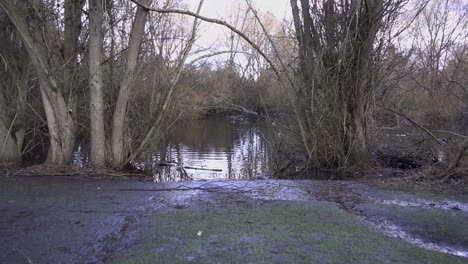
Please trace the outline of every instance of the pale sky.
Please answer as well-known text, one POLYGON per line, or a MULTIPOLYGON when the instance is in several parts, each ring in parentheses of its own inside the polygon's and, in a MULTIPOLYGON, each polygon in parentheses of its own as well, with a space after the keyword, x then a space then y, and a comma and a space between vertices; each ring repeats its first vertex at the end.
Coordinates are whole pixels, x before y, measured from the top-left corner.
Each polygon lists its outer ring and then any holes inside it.
MULTIPOLYGON (((243 0, 205 0, 202 10, 202 15, 209 17, 218 18, 222 18, 229 14, 229 12, 239 4, 243 4, 246 2, 243 0)), ((289 8, 289 0, 250 0, 258 10, 265 12, 270 12, 274 14, 277 18, 282 19, 286 13, 290 13, 289 8)), ((189 4, 193 12, 198 5, 199 1, 197 0, 186 0, 189 4)))
MULTIPOLYGON (((214 18, 224 20, 228 22, 228 18, 239 5, 245 5, 245 0, 205 0, 201 11, 201 15, 211 18, 214 18)), ((286 17, 286 18, 291 17, 291 11, 289 5, 289 0, 251 0, 252 3, 257 10, 262 13, 270 12, 277 18, 281 20, 286 17)), ((199 38, 197 44, 206 47, 224 38, 225 32, 229 32, 224 27, 204 22, 198 32, 199 38)), ((184 0, 188 3, 190 10, 195 12, 199 3, 199 0, 184 0)))

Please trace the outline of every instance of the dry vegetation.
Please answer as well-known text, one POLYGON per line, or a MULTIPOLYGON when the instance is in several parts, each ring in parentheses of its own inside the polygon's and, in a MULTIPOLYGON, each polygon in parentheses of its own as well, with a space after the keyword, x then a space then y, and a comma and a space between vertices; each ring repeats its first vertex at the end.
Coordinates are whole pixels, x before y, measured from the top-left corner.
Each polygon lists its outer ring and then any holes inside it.
POLYGON ((403 169, 423 168, 426 175, 439 179, 467 178, 468 90, 467 2, 454 0, 414 1, 399 0, 335 1, 291 0, 292 19, 283 21, 255 9, 249 1, 245 1, 226 21, 213 19, 188 11, 184 1, 74 0, 53 1, 3 0, 0 7, 0 161, 11 162, 33 160, 56 165, 69 164, 77 136, 90 136, 92 140, 91 163, 96 168, 112 167, 122 168, 152 142, 166 134, 169 126, 180 119, 203 118, 210 114, 236 111, 273 119, 282 135, 273 142, 283 163, 277 170, 284 170, 288 163, 300 164, 306 171, 339 170, 376 164, 403 169), (217 47, 196 46, 200 22, 218 24, 228 29, 223 43, 217 47))

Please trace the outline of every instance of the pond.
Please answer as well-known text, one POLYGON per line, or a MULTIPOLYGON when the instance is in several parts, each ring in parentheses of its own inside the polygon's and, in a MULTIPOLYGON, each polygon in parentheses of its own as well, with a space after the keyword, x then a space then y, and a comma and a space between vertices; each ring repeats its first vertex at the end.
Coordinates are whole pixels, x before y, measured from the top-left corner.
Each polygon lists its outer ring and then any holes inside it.
MULTIPOLYGON (((184 121, 175 124, 163 142, 145 152, 133 165, 151 173, 155 182, 161 182, 191 180, 234 179, 250 179, 267 178, 272 175, 271 166, 271 153, 268 141, 274 138, 266 120, 254 119, 243 116, 230 116, 184 121)), ((84 140, 77 148, 74 154, 74 165, 80 167, 88 167, 89 161, 86 153, 89 151, 84 140)))

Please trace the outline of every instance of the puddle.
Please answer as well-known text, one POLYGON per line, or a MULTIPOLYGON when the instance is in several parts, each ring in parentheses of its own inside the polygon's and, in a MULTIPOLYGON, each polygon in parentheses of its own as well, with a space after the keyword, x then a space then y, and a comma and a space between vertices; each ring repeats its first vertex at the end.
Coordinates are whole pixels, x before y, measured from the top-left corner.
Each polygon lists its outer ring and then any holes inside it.
POLYGON ((425 249, 439 252, 457 256, 464 257, 468 258, 468 251, 455 249, 447 246, 442 246, 435 243, 428 242, 418 238, 413 237, 397 225, 394 224, 387 220, 371 220, 362 216, 361 219, 372 224, 374 226, 380 230, 385 234, 391 237, 395 237, 416 245, 420 247, 425 249))
POLYGON ((461 211, 468 214, 468 203, 463 203, 455 201, 444 201, 440 202, 424 200, 408 201, 400 200, 394 199, 396 200, 381 200, 377 199, 374 201, 386 205, 395 205, 405 207, 431 208, 438 209, 448 210, 461 211))
POLYGON ((433 200, 418 198, 416 193, 396 193, 386 190, 379 190, 363 184, 354 184, 350 182, 323 182, 323 184, 314 184, 309 187, 311 195, 320 199, 337 203, 343 209, 353 214, 378 229, 387 236, 398 238, 425 249, 467 258, 468 250, 464 236, 466 232, 464 226, 468 225, 468 203, 451 200, 433 200))
MULTIPOLYGON (((6 242, 0 243, 0 249, 9 249, 12 243, 35 250, 43 263, 58 262, 53 260, 70 259, 70 254, 78 254, 75 262, 84 263, 88 261, 79 261, 83 256, 96 255, 95 251, 120 252, 120 240, 125 240, 124 236, 135 236, 126 227, 142 228, 146 225, 135 222, 145 220, 149 216, 171 211, 180 214, 200 213, 203 221, 213 218, 212 210, 227 212, 226 219, 239 217, 244 222, 234 223, 240 227, 235 232, 250 230, 253 221, 239 214, 236 210, 241 207, 246 212, 255 212, 259 209, 269 207, 265 212, 259 215, 267 224, 259 226, 272 231, 265 240, 269 242, 278 224, 270 222, 270 208, 282 214, 284 210, 275 206, 287 204, 285 208, 318 206, 319 211, 328 211, 320 217, 315 213, 298 222, 306 228, 317 224, 317 230, 307 234, 301 226, 296 233, 303 236, 318 235, 317 241, 322 241, 320 235, 324 234, 333 239, 335 228, 343 228, 341 224, 327 230, 318 221, 328 224, 334 219, 348 219, 352 225, 343 229, 343 242, 348 241, 349 231, 355 231, 356 223, 373 233, 401 239, 414 245, 392 240, 392 247, 383 247, 367 236, 357 232, 365 241, 358 245, 367 248, 374 246, 381 248, 383 253, 369 252, 371 256, 385 257, 388 249, 398 256, 416 245, 427 250, 446 253, 437 255, 445 259, 455 258, 449 255, 468 258, 467 233, 468 216, 465 203, 452 200, 439 200, 414 193, 391 192, 350 181, 327 181, 259 180, 255 181, 233 180, 173 182, 161 184, 134 181, 88 180, 53 177, 26 177, 6 182, 1 190, 3 206, 0 210, 6 217, 0 229, 6 242), (71 248, 69 253, 61 249, 50 255, 46 244, 30 244, 31 237, 40 241, 55 242, 54 246, 71 248), (6 221, 32 226, 31 221, 27 215, 27 211, 34 211, 37 216, 34 223, 42 223, 24 233, 21 225, 12 225, 6 221), (82 244, 94 245, 98 241, 104 248, 85 248, 82 244), (64 244, 63 237, 70 235, 75 238, 64 244), (401 247, 401 251, 395 251, 394 246, 401 247), (12 206, 19 208, 11 211, 12 206), (97 234, 97 240, 92 237, 97 234)), ((209 229, 196 226, 193 238, 206 237, 209 229), (197 236, 198 230, 203 230, 203 235, 197 236)), ((293 215, 286 215, 279 223, 301 217, 302 209, 297 209, 293 215)), ((335 256, 336 248, 347 249, 335 244, 327 257, 335 256)), ((178 232, 180 228, 171 222, 167 225, 178 232)), ((438 254, 418 249, 421 254, 438 254)), ((357 263, 385 263, 366 260, 357 263)), ((304 244, 305 253, 311 248, 309 244, 304 244)), ((14 253, 8 253, 10 258, 15 257, 14 253)), ((174 221, 180 221, 186 218, 179 218, 174 221)), ((346 255, 345 250, 339 254, 346 255)))
POLYGON ((460 246, 460 236, 464 232, 456 232, 464 220, 462 219, 453 223, 452 218, 466 215, 467 204, 456 201, 435 201, 424 199, 402 199, 392 198, 392 195, 403 195, 383 192, 368 186, 346 182, 302 181, 276 180, 246 181, 221 181, 202 182, 198 181, 173 183, 164 184, 164 188, 174 189, 164 196, 169 206, 183 208, 195 204, 211 204, 215 206, 225 206, 230 203, 257 201, 290 201, 294 202, 320 200, 336 203, 340 207, 380 230, 384 234, 391 237, 398 238, 425 249, 462 257, 468 257, 468 250, 460 246), (446 221, 452 230, 444 236, 444 230, 439 226, 446 221), (430 237, 419 236, 422 228, 424 234, 424 228, 430 228, 425 231, 430 233, 430 237), (423 210, 422 214, 417 210, 423 210))

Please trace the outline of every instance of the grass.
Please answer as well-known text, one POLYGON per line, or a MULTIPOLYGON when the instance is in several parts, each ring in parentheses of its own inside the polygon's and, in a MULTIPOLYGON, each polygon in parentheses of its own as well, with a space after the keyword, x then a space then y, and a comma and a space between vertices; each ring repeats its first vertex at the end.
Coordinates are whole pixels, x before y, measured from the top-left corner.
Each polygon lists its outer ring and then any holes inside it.
POLYGON ((401 240, 384 236, 352 215, 328 203, 310 202, 269 202, 261 204, 246 204, 223 207, 201 207, 178 210, 174 209, 157 213, 151 217, 151 226, 145 231, 148 239, 129 250, 124 258, 117 263, 463 263, 464 259, 422 249, 401 240))

